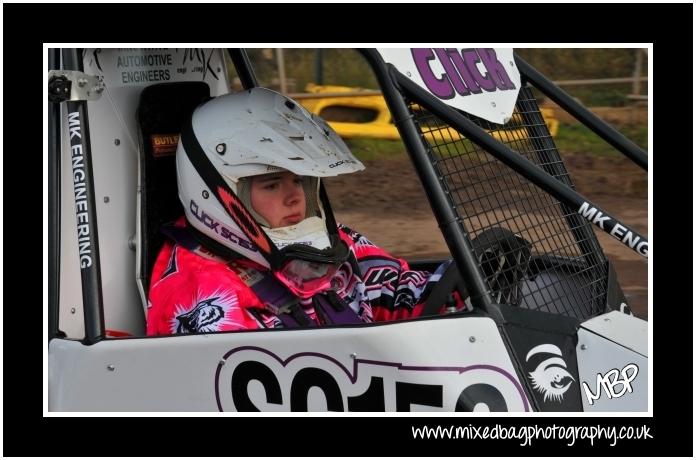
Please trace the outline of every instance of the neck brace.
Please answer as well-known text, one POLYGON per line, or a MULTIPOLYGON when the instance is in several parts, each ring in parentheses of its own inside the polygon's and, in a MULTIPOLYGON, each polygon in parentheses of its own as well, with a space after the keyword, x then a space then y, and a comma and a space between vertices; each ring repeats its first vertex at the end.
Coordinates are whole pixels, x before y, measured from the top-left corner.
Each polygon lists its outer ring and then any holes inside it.
POLYGON ((330 247, 330 242, 324 220, 318 217, 309 217, 294 225, 276 228, 269 228, 263 227, 264 230, 278 248, 281 249, 292 244, 305 244, 314 248, 322 250, 330 247))

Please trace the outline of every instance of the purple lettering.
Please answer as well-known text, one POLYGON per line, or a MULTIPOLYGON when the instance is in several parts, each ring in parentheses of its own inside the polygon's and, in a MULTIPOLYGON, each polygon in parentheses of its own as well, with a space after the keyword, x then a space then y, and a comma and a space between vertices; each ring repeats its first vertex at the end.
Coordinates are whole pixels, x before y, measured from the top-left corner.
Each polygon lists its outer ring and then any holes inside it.
POLYGON ((490 48, 477 49, 484 65, 500 90, 510 90, 516 88, 502 64, 497 58, 495 50, 490 48))
POLYGON ((469 95, 470 93, 453 65, 451 60, 448 55, 448 50, 443 48, 435 49, 434 50, 455 90, 461 95, 469 95))
POLYGON ((493 92, 497 90, 512 90, 516 89, 504 65, 498 60, 496 52, 493 48, 464 49, 460 50, 456 48, 411 49, 415 65, 425 85, 431 93, 443 100, 451 99, 458 94, 464 96, 472 94, 480 94, 484 91, 493 92), (433 69, 430 61, 437 59, 444 69, 444 73, 436 74, 433 69), (478 64, 482 65, 485 71, 481 71, 478 64))
POLYGON ((491 92, 496 90, 496 84, 490 76, 489 72, 486 72, 485 75, 481 74, 476 64, 481 61, 476 49, 466 49, 461 51, 465 65, 470 73, 476 81, 479 87, 486 91, 491 92))
POLYGON ((479 86, 471 75, 464 62, 460 53, 458 49, 450 48, 446 49, 449 56, 451 60, 456 67, 461 77, 465 83, 471 93, 475 94, 479 94, 482 92, 479 86))
POLYGON ((415 65, 423 81, 432 94, 442 99, 450 99, 456 95, 451 83, 446 74, 441 75, 442 78, 438 78, 433 72, 430 66, 429 61, 434 59, 435 57, 431 49, 423 48, 425 49, 413 49, 411 50, 415 65))

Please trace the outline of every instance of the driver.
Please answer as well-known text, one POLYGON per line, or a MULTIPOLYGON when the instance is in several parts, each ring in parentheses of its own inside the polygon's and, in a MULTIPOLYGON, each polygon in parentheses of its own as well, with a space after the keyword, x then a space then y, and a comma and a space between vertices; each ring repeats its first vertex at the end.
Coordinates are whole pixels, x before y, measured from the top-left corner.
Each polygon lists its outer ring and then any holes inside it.
MULTIPOLYGON (((320 178, 355 172, 365 168, 328 124, 292 100, 266 88, 255 88, 215 98, 198 107, 182 130, 176 156, 179 197, 186 213, 175 223, 162 228, 168 238, 154 265, 148 303, 147 334, 154 335, 356 323, 393 320, 418 316, 432 288, 448 265, 444 263, 433 273, 410 270, 406 261, 393 257, 355 231, 336 223, 320 178)), ((453 294, 458 309, 467 308, 457 293, 453 294)))

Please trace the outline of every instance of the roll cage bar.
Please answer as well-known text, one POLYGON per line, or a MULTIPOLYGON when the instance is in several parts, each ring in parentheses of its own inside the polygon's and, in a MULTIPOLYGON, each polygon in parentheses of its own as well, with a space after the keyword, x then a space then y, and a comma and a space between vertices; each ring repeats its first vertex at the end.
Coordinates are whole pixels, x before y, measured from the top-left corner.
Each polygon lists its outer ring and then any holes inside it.
MULTIPOLYGON (((474 307, 481 309, 498 322, 503 319, 500 310, 490 296, 462 220, 455 212, 451 198, 441 186, 439 177, 405 99, 407 97, 431 112, 490 154, 558 200, 564 208, 576 210, 568 217, 571 229, 582 251, 587 253, 591 248, 583 247, 584 235, 588 230, 577 224, 581 219, 580 212, 591 208, 594 216, 604 216, 601 223, 608 223, 606 228, 594 219, 593 223, 609 233, 615 225, 621 225, 647 244, 647 240, 587 200, 570 187, 554 177, 553 165, 540 168, 488 134, 458 111, 442 103, 403 75, 392 65, 386 63, 375 49, 360 49, 359 51, 375 73, 385 99, 424 189, 451 255, 468 287, 474 307)), ((86 209, 92 248, 92 263, 81 268, 81 275, 85 328, 84 344, 93 344, 105 338, 105 330, 93 179, 86 100, 67 101, 67 110, 77 122, 82 136, 71 136, 71 149, 80 143, 84 162, 86 209)), ((55 100, 49 109, 48 139, 49 172, 49 340, 62 336, 58 328, 60 255, 60 164, 61 140, 60 105, 55 100)), ((647 171, 648 163, 647 153, 580 104, 515 54, 515 60, 522 77, 627 157, 647 171)), ((82 49, 62 49, 49 49, 49 70, 83 71, 82 49)), ((245 49, 227 49, 242 85, 246 90, 259 85, 245 49)), ((49 80, 49 100, 51 95, 51 86, 54 81, 49 80)))
MULTIPOLYGON (((78 240, 86 238, 90 248, 90 257, 81 266, 82 297, 84 306, 85 344, 94 344, 105 337, 105 327, 97 227, 97 220, 92 165, 92 158, 87 100, 67 100, 67 112, 69 121, 71 150, 82 157, 83 182, 84 212, 86 219, 83 236, 78 233, 78 240)), ((59 306, 58 287, 59 287, 60 243, 59 225, 60 221, 59 191, 60 177, 60 155, 61 151, 60 108, 59 103, 54 103, 49 111, 49 174, 49 187, 54 198, 49 205, 49 267, 54 268, 53 277, 49 271, 49 286, 56 286, 50 290, 54 295, 49 295, 49 340, 59 332, 57 323, 59 306)), ((55 50, 49 50, 49 65, 58 66, 62 57, 62 68, 52 68, 48 70, 68 70, 81 72, 83 70, 82 49, 69 49, 62 49, 62 56, 55 50)), ((49 83, 49 98, 58 98, 61 91, 70 94, 71 86, 70 82, 54 77, 49 83)), ((76 185, 75 192, 77 197, 78 190, 76 185)))

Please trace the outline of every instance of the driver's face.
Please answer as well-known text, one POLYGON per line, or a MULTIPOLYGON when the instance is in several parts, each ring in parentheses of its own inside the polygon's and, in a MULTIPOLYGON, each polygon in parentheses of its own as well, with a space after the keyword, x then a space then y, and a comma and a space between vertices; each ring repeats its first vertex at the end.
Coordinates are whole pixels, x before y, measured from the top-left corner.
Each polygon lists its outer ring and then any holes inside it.
POLYGON ((288 171, 252 177, 250 192, 251 204, 254 210, 266 220, 272 228, 283 227, 296 224, 304 220, 306 212, 306 200, 302 183, 302 177, 288 171))

